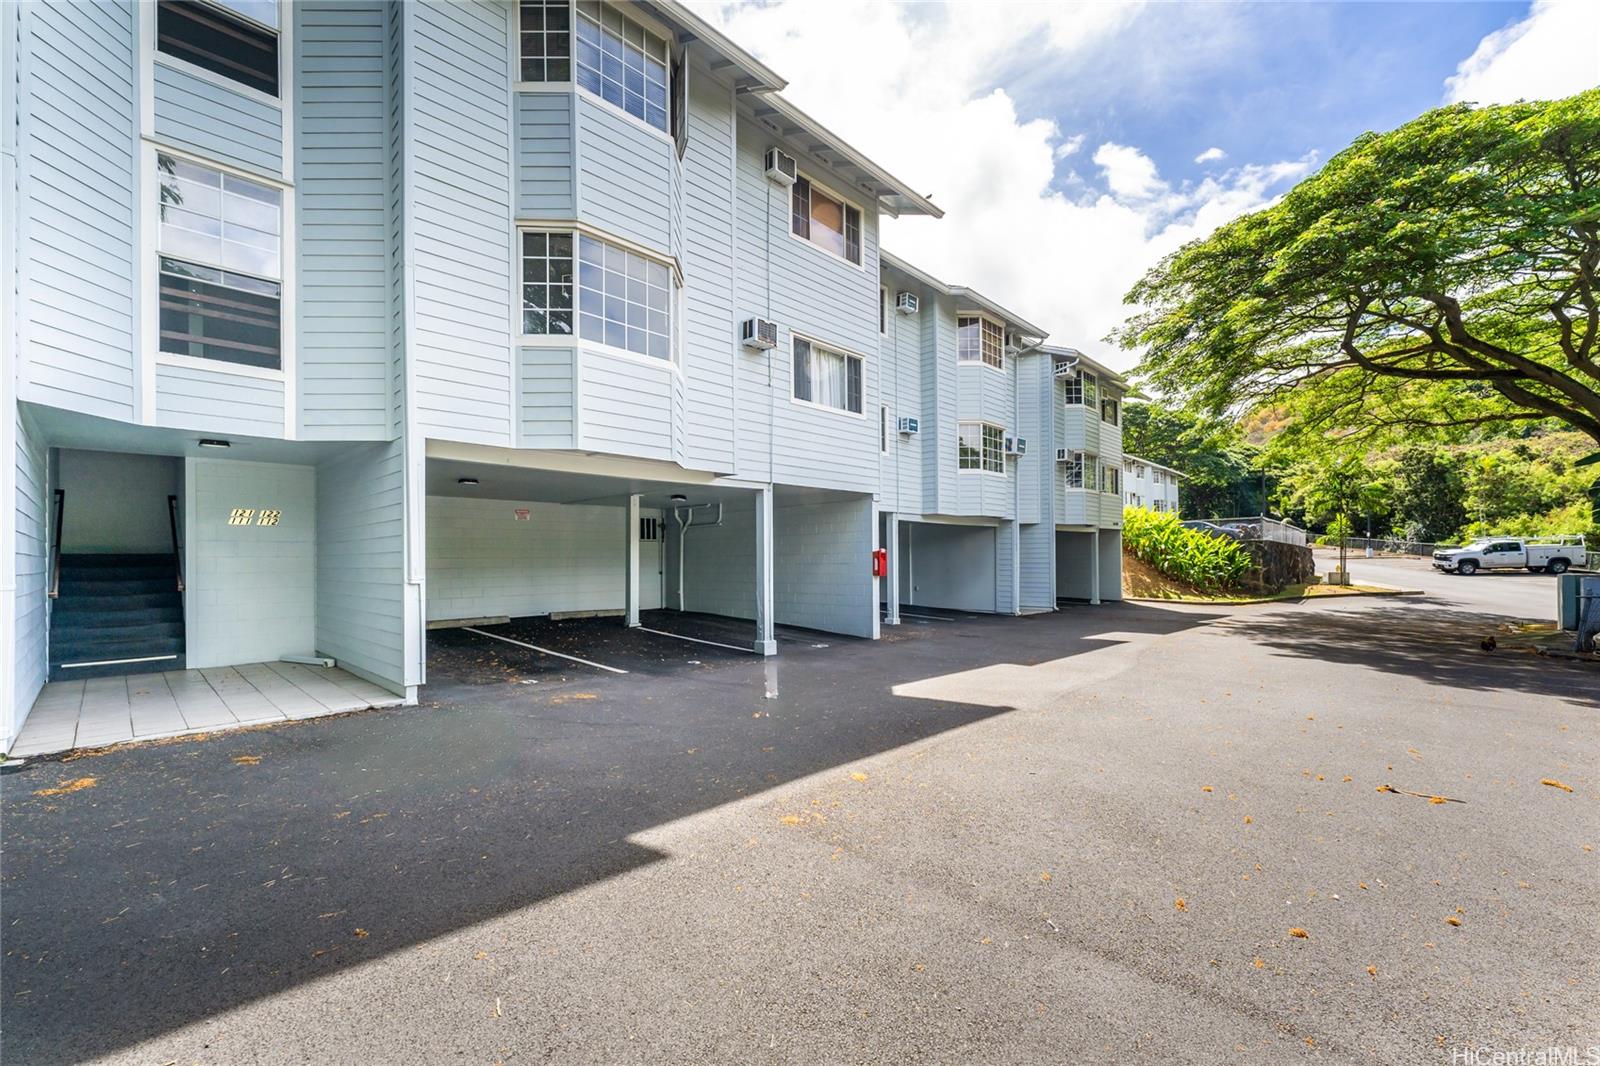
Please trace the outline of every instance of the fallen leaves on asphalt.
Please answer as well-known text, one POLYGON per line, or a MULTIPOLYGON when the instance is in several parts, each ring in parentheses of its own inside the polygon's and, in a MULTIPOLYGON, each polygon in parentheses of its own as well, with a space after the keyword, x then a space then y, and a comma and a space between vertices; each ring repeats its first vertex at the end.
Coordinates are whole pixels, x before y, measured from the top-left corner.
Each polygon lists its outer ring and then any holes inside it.
POLYGON ((97 783, 97 778, 91 776, 78 778, 63 782, 60 786, 36 790, 33 795, 42 796, 56 796, 96 787, 97 783))
POLYGON ((1375 791, 1382 793, 1398 794, 1427 799, 1431 804, 1456 803, 1466 803, 1462 800, 1430 793, 1399 789, 1390 784, 1384 784, 1376 787, 1375 791))
POLYGON ((1545 778, 1540 781, 1541 784, 1559 789, 1569 793, 1575 791, 1572 787, 1558 780, 1551 778, 1545 778))
POLYGON ((1458 927, 1462 925, 1462 919, 1455 915, 1450 915, 1445 917, 1445 922, 1455 927, 1458 927))
POLYGON ((1188 908, 1185 898, 1179 897, 1175 899, 1174 907, 1176 911, 1183 912, 1187 912, 1188 908))
POLYGON ((239 765, 259 765, 262 757, 258 755, 236 755, 232 757, 232 762, 239 765))
POLYGON ((1297 927, 1291 927, 1288 932, 1291 937, 1302 939, 1309 939, 1309 934, 1307 930, 1297 927))

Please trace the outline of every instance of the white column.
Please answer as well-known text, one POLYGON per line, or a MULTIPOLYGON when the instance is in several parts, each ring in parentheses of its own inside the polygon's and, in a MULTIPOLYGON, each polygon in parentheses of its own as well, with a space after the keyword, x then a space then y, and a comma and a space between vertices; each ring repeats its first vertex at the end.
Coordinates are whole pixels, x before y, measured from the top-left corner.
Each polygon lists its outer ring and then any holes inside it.
POLYGON ((887 552, 887 566, 884 581, 886 585, 886 615, 883 622, 888 625, 900 625, 899 598, 899 575, 900 561, 898 528, 899 524, 897 513, 890 512, 885 514, 885 542, 883 546, 887 552))
POLYGON ((641 624, 639 616, 640 588, 640 494, 631 494, 626 509, 627 532, 625 558, 626 577, 625 586, 625 624, 629 627, 637 627, 641 624))
POLYGON ((774 588, 773 486, 767 485, 757 491, 755 503, 756 511, 755 531, 756 539, 756 635, 752 650, 764 656, 776 655, 773 612, 774 608, 774 588))
POLYGON ((1100 593, 1100 531, 1097 526, 1092 534, 1091 557, 1091 587, 1090 604, 1095 605, 1101 604, 1100 593))

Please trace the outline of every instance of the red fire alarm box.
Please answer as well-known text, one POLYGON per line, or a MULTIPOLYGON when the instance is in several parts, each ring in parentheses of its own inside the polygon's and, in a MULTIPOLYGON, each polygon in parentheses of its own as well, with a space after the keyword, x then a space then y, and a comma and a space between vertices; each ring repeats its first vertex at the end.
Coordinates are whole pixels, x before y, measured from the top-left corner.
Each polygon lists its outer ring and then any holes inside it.
POLYGON ((872 551, 872 576, 877 577, 884 577, 887 573, 887 550, 882 548, 872 551))

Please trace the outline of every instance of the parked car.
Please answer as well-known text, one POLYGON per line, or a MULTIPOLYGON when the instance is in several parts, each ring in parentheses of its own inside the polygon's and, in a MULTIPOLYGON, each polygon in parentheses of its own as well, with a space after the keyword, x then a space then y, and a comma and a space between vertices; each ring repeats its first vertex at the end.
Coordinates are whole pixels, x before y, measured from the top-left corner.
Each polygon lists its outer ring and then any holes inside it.
POLYGON ((1180 527, 1197 531, 1219 538, 1237 541, 1246 539, 1245 533, 1234 527, 1224 526, 1205 520, 1188 520, 1179 523, 1180 527))
POLYGON ((1463 547, 1437 550, 1433 554, 1432 566, 1439 570, 1469 576, 1482 569, 1526 569, 1533 572, 1565 573, 1569 568, 1586 566, 1588 561, 1585 540, 1582 535, 1539 539, 1527 539, 1506 537, 1481 540, 1463 547))

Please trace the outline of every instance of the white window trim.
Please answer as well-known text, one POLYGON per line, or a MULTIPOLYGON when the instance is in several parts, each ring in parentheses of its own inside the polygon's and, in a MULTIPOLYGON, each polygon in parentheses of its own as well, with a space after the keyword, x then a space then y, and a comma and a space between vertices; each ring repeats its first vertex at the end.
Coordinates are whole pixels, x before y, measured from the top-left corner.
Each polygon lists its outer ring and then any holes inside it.
POLYGON ((285 89, 292 95, 293 87, 289 65, 292 54, 293 43, 289 28, 292 22, 292 12, 286 12, 282 0, 278 2, 279 27, 269 26, 229 7, 199 1, 205 6, 275 35, 278 40, 278 77, 279 95, 273 96, 178 57, 161 52, 155 43, 157 4, 151 0, 140 6, 149 8, 150 15, 148 39, 154 62, 173 68, 266 105, 272 106, 284 111, 286 115, 292 110, 285 103, 285 89), (291 19, 285 20, 285 14, 291 14, 291 19))
POLYGON ((1095 381, 1097 401, 1095 405, 1091 405, 1083 401, 1084 390, 1080 386, 1079 393, 1079 399, 1075 401, 1065 398, 1068 378, 1061 379, 1063 383, 1063 404, 1067 407, 1079 407, 1098 411, 1098 400, 1101 394, 1102 385, 1098 374, 1092 371, 1081 370, 1077 371, 1086 377, 1091 378, 1095 381))
POLYGON ((1004 322, 994 316, 978 310, 958 310, 956 314, 957 324, 957 365, 962 367, 979 366, 987 369, 1004 373, 1009 369, 1009 361, 1006 355, 1005 335, 1006 331, 1004 322), (988 363, 981 357, 981 347, 982 341, 980 324, 980 358, 961 360, 959 352, 959 323, 962 318, 977 318, 997 326, 1001 330, 1000 365, 996 366, 988 363))
MULTIPOLYGON (((570 84, 575 93, 580 93, 598 102, 644 130, 664 140, 676 150, 674 138, 671 133, 672 67, 677 34, 633 4, 621 5, 601 0, 602 6, 618 8, 626 18, 637 23, 666 44, 667 68, 668 129, 661 130, 578 83, 577 75, 577 22, 580 17, 575 2, 570 4, 571 18, 571 61, 573 77, 570 83, 529 83, 517 82, 517 86, 530 85, 543 87, 570 84)), ((517 72, 520 76, 520 27, 515 34, 517 41, 515 50, 518 61, 517 72)), ((520 19, 520 1, 514 5, 515 12, 520 19)))
MULTIPOLYGON (((552 94, 572 94, 578 87, 575 82, 569 80, 557 82, 529 82, 520 80, 513 83, 513 92, 530 93, 540 92, 552 94)), ((520 62, 520 51, 515 58, 520 62)))
POLYGON ((572 348, 638 361, 643 365, 657 367, 668 366, 682 378, 683 346, 682 321, 684 311, 682 274, 677 260, 628 240, 611 236, 591 226, 575 222, 518 222, 515 227, 515 265, 511 303, 516 319, 516 341, 519 347, 572 348), (664 359, 581 338, 578 333, 578 256, 575 238, 581 234, 620 247, 668 267, 672 278, 671 317, 669 324, 670 358, 664 359), (570 334, 527 334, 521 332, 522 312, 522 274, 521 235, 531 232, 569 234, 574 236, 573 315, 574 332, 570 334))
POLYGON ((284 387, 284 439, 297 439, 298 404, 297 383, 297 326, 298 264, 294 186, 289 183, 147 139, 140 146, 139 176, 135 183, 139 200, 140 306, 139 310, 141 397, 140 421, 154 425, 157 411, 157 365, 181 366, 243 377, 281 380, 284 387), (159 193, 150 176, 156 172, 159 153, 279 189, 281 194, 280 239, 280 365, 276 370, 163 352, 159 348, 160 251, 159 193))
POLYGON ((784 227, 790 238, 832 259, 864 272, 867 258, 866 247, 867 214, 860 204, 838 193, 831 187, 814 179, 810 174, 797 169, 797 177, 805 179, 813 189, 820 189, 829 197, 856 209, 860 218, 861 240, 861 262, 857 263, 814 242, 808 237, 803 237, 793 232, 793 190, 791 185, 788 196, 783 198, 784 227))
POLYGON ((889 332, 889 323, 891 316, 896 313, 891 301, 889 286, 879 285, 880 297, 880 327, 878 332, 880 336, 887 336, 889 332))
MULTIPOLYGON (((980 474, 992 477, 1006 478, 1010 475, 1007 466, 1008 457, 1004 450, 1005 427, 994 423, 989 423, 983 420, 963 419, 957 421, 957 472, 961 475, 980 474), (960 464, 960 428, 964 425, 977 425, 998 430, 1001 438, 1001 469, 997 471, 987 469, 981 466, 977 468, 963 468, 960 464)), ((982 459, 980 450, 980 464, 982 459)))
POLYGON ((787 390, 791 403, 803 407, 864 421, 869 407, 867 392, 867 358, 863 354, 800 331, 790 330, 789 356, 787 369, 789 377, 787 390), (862 412, 855 412, 845 408, 834 407, 809 400, 804 400, 794 396, 794 343, 796 339, 804 340, 813 346, 850 358, 858 359, 862 365, 862 412))

